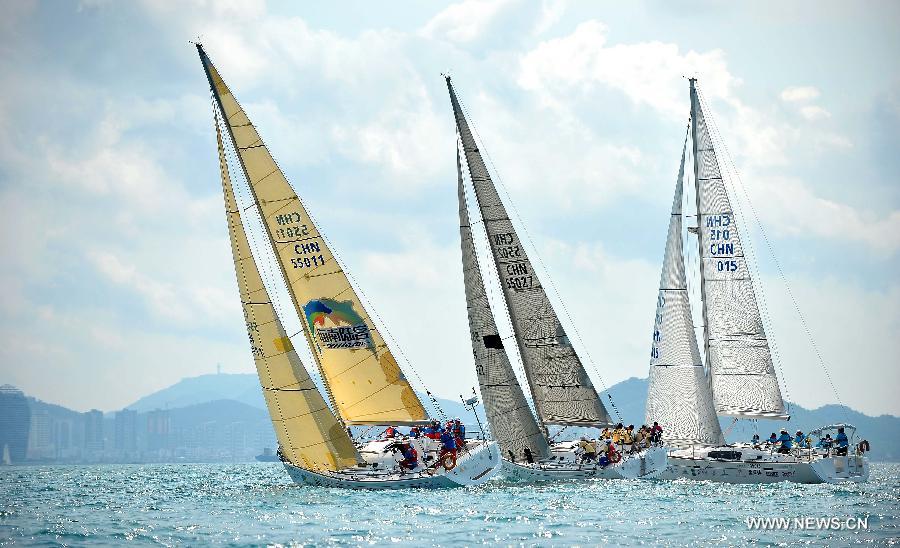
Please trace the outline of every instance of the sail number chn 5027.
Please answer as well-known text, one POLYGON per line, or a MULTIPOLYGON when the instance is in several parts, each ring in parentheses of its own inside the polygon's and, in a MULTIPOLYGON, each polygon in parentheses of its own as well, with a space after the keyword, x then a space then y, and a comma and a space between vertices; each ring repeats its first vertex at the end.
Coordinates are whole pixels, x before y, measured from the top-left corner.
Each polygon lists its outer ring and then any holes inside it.
POLYGON ((531 289, 534 284, 534 277, 530 271, 527 259, 518 242, 515 234, 510 232, 491 235, 490 240, 500 261, 504 265, 505 274, 503 280, 508 289, 517 290, 531 289))

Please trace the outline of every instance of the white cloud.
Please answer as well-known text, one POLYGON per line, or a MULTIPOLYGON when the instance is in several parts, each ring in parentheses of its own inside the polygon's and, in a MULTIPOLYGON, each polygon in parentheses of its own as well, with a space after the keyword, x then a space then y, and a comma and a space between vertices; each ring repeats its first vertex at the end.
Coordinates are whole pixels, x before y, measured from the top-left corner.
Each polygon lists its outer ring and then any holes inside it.
POLYGON ((805 105, 800 108, 800 112, 804 118, 810 121, 814 121, 826 119, 831 117, 831 113, 822 107, 815 105, 805 105))
POLYGON ((563 16, 569 4, 568 0, 542 0, 541 5, 541 10, 537 21, 534 27, 533 34, 537 36, 543 34, 559 21, 563 16))
POLYGON ((810 101, 819 97, 821 92, 816 88, 811 86, 792 86, 783 90, 780 95, 781 101, 790 102, 803 102, 810 101))
MULTIPOLYGON (((766 224, 785 234, 862 244, 885 258, 900 252, 900 210, 895 210, 880 216, 870 211, 860 211, 847 205, 815 195, 803 181, 791 177, 750 173, 748 179, 753 181, 753 186, 748 188, 756 209, 766 224)), ((741 192, 734 192, 735 199, 744 200, 741 192)))
POLYGON ((730 98, 734 87, 741 82, 727 70, 724 51, 715 50, 705 53, 691 51, 681 54, 676 44, 657 41, 608 45, 607 26, 595 19, 582 23, 569 35, 544 41, 521 58, 518 82, 523 88, 539 95, 550 105, 558 104, 564 95, 573 92, 585 92, 598 85, 620 90, 637 105, 648 105, 675 119, 686 119, 689 108, 684 93, 684 77, 698 75, 707 94, 710 98, 730 98))
POLYGON ((449 6, 431 18, 421 30, 422 35, 429 38, 436 38, 458 43, 467 43, 475 40, 483 35, 497 16, 513 2, 509 0, 463 0, 463 1, 449 6))

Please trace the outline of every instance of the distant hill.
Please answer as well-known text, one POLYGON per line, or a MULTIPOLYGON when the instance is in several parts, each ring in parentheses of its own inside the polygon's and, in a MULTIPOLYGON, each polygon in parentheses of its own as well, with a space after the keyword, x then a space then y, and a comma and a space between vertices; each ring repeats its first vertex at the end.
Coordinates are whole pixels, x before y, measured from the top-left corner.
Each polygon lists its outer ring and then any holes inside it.
MULTIPOLYGON (((888 415, 872 417, 843 406, 827 405, 812 411, 796 404, 789 404, 792 418, 787 424, 774 421, 740 421, 727 436, 729 441, 749 440, 754 431, 754 424, 762 436, 767 437, 769 433, 785 426, 792 432, 798 429, 806 431, 816 427, 839 422, 848 422, 858 427, 862 436, 870 440, 873 450, 871 455, 874 460, 900 461, 900 418, 888 415)), ((184 379, 176 384, 142 398, 129 407, 141 411, 167 407, 173 409, 190 405, 195 406, 191 413, 201 413, 204 408, 196 405, 229 399, 229 412, 245 413, 254 420, 260 415, 265 417, 265 406, 256 374, 212 374, 184 379)), ((609 387, 608 392, 602 392, 601 397, 614 419, 619 415, 625 424, 641 424, 644 420, 648 380, 633 377, 609 387), (610 402, 611 393, 613 406, 610 402)), ((474 417, 460 402, 443 398, 435 398, 443 413, 449 417, 459 416, 471 428, 476 422, 474 417)), ((427 395, 419 393, 420 399, 431 410, 433 406, 427 395)), ((723 430, 731 424, 731 419, 721 419, 723 430)), ((481 408, 479 414, 481 421, 486 418, 481 408)))
MULTIPOLYGON (((266 407, 257 376, 253 374, 209 374, 186 378, 171 386, 143 397, 126 407, 141 412, 157 409, 173 409, 218 400, 232 400, 265 411, 266 407)), ((466 410, 461 402, 442 398, 436 398, 441 411, 450 418, 459 417, 467 424, 475 424, 476 420, 471 412, 466 410)), ((434 405, 426 394, 417 393, 427 409, 433 409, 434 405)), ((481 419, 484 420, 484 416, 481 412, 481 419)))
POLYGON ((173 385, 143 397, 126 407, 142 412, 158 409, 171 409, 218 400, 232 400, 261 409, 265 409, 265 404, 258 381, 257 376, 252 374, 209 374, 185 378, 173 385))

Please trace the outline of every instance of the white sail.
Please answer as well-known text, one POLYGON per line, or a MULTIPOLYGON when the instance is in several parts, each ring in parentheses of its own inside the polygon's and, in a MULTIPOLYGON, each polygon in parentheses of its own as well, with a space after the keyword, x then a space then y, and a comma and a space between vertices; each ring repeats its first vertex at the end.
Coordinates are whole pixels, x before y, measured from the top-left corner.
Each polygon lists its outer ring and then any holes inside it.
POLYGON ((706 354, 717 414, 758 418, 787 418, 769 347, 734 214, 694 84, 691 79, 691 96, 695 183, 697 187, 697 201, 701 274, 701 291, 703 296, 706 354))
POLYGON ((526 374, 539 418, 543 424, 598 426, 610 424, 611 420, 580 360, 568 338, 541 284, 492 181, 476 144, 448 76, 447 84, 456 121, 476 199, 485 225, 491 251, 499 276, 526 374))
POLYGON ((458 191, 461 246, 464 281, 469 327, 478 381, 493 439, 499 444, 502 455, 512 461, 527 460, 526 448, 536 461, 550 457, 549 445, 533 415, 504 348, 487 296, 475 248, 467 208, 459 153, 457 149, 458 191))
POLYGON ((716 414, 708 378, 705 372, 694 332, 688 293, 682 244, 682 208, 685 153, 683 149, 676 187, 663 262, 651 350, 648 397, 646 407, 646 420, 649 425, 656 421, 663 426, 663 437, 668 445, 718 445, 725 442, 716 414))

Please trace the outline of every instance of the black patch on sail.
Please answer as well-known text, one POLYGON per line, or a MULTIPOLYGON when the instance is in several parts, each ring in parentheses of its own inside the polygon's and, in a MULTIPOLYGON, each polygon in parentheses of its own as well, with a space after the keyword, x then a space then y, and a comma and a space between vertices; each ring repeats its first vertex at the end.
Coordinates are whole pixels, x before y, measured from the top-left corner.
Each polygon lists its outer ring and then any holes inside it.
POLYGON ((483 336, 483 341, 486 348, 493 349, 497 349, 501 350, 504 348, 501 337, 497 334, 492 334, 483 336))

